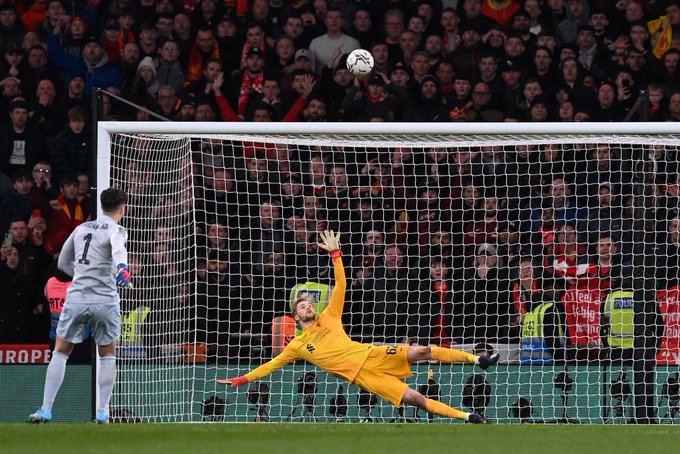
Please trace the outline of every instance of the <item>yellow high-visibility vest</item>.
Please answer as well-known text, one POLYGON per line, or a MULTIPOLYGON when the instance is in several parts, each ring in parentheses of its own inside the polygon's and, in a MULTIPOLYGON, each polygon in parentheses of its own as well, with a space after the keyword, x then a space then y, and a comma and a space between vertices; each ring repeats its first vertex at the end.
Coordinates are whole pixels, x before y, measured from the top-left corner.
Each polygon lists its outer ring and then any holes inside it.
POLYGON ((149 306, 139 306, 126 314, 122 318, 122 329, 121 340, 123 344, 141 345, 142 341, 142 337, 140 328, 146 319, 151 309, 149 306))
MULTIPOLYGON (((555 304, 551 303, 543 303, 535 308, 524 316, 522 327, 521 349, 520 358, 522 364, 551 364, 553 360, 545 340, 544 331, 544 321, 545 313, 555 304)), ((558 325, 558 334, 563 343, 563 334, 559 317, 556 313, 558 325)))
MULTIPOLYGON (((332 285, 323 284, 309 281, 302 284, 299 284, 293 287, 289 295, 289 307, 292 311, 292 307, 297 298, 303 294, 310 296, 317 315, 325 309, 329 303, 333 287, 332 285)), ((302 330, 297 327, 295 335, 297 336, 301 334, 302 330)))
POLYGON ((634 308, 633 291, 624 291, 618 290, 609 294, 605 301, 604 315, 609 319, 609 331, 608 342, 610 347, 621 348, 633 348, 634 336, 634 308))

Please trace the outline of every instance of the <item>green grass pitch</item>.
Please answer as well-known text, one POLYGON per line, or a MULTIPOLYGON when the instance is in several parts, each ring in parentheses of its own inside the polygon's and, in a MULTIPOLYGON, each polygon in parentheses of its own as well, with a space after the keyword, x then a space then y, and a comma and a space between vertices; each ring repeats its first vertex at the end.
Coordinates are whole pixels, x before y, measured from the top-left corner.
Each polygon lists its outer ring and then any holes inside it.
POLYGON ((0 424, 0 450, 3 454, 18 453, 142 453, 146 454, 203 453, 237 453, 248 454, 271 453, 350 453, 354 454, 371 453, 481 453, 527 454, 590 453, 604 454, 609 453, 663 454, 680 452, 680 426, 671 426, 533 425, 489 425, 435 424, 431 425, 387 424, 213 424, 112 424, 105 426, 90 424, 0 424))

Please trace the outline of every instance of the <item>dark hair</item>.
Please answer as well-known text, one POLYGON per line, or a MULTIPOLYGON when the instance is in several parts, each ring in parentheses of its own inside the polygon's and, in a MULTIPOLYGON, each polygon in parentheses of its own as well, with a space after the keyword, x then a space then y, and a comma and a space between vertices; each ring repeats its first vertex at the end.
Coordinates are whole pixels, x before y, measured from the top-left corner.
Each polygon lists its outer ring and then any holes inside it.
POLYGON ((290 74, 290 78, 291 80, 300 75, 312 75, 316 74, 313 71, 301 68, 300 68, 293 70, 290 74))
POLYGON ((27 224, 27 220, 21 217, 12 217, 9 222, 9 227, 10 225, 16 222, 22 222, 25 224, 27 224))
POLYGON ((308 98, 307 106, 312 101, 317 101, 323 103, 326 107, 327 103, 325 99, 321 94, 317 93, 312 93, 308 98))
POLYGON ((158 19, 170 19, 174 21, 174 15, 169 13, 161 13, 156 17, 156 21, 157 23, 158 19))
POLYGON ((38 50, 42 52, 47 56, 47 51, 43 46, 39 44, 34 44, 36 45, 31 46, 28 51, 27 54, 31 54, 29 53, 34 50, 38 50))
POLYGON ((272 106, 271 107, 268 103, 261 101, 255 105, 254 110, 254 111, 259 110, 264 110, 268 113, 270 117, 273 116, 274 112, 272 106))
POLYGON ((148 22, 143 22, 140 27, 140 32, 143 31, 157 31, 155 24, 155 23, 147 21, 148 22))
POLYGON ((72 174, 62 176, 59 182, 59 186, 60 188, 65 186, 69 184, 73 185, 78 186, 78 181, 76 176, 72 174))
POLYGON ((68 121, 81 121, 85 122, 87 118, 87 114, 85 110, 80 106, 76 106, 70 109, 69 109, 67 113, 67 117, 68 121))
POLYGON ((28 106, 25 100, 21 99, 16 99, 15 97, 15 99, 11 101, 9 105, 9 109, 10 113, 17 109, 28 109, 28 106))
POLYGON ((20 180, 26 180, 33 181, 32 172, 26 168, 22 168, 13 173, 12 178, 12 183, 16 182, 20 180))
POLYGON ((443 266, 448 266, 448 263, 442 256, 434 255, 430 257, 430 267, 434 266, 436 264, 445 265, 443 266))
POLYGON ((100 196, 101 207, 104 212, 111 212, 115 211, 119 208, 127 203, 127 199, 125 193, 119 188, 112 187, 103 191, 100 196))
POLYGON ((245 27, 246 32, 247 31, 254 28, 260 28, 263 32, 265 29, 265 25, 258 21, 252 21, 248 23, 247 23, 245 27))

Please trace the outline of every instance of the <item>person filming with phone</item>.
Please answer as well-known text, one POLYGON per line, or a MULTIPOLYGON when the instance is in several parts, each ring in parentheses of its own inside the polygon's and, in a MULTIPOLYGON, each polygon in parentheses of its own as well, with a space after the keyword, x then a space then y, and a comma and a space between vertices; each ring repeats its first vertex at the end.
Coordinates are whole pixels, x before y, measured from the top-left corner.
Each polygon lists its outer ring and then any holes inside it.
MULTIPOLYGON (((12 249, 16 249, 18 254, 18 266, 17 271, 21 278, 33 284, 33 288, 40 288, 39 281, 49 261, 49 257, 42 246, 42 228, 35 229, 30 233, 27 222, 23 218, 15 217, 10 220, 8 230, 3 233, 4 239, 0 248, 0 260, 6 264, 12 249)), ((37 301, 40 299, 36 296, 33 300, 37 301)))

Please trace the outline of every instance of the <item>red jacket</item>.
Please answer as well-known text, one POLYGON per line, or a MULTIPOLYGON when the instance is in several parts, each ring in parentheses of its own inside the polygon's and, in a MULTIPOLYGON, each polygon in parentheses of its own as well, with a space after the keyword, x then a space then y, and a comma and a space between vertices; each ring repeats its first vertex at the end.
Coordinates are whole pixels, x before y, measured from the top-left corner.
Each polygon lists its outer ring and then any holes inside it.
POLYGON ((50 254, 55 254, 59 252, 66 240, 76 227, 89 218, 89 207, 76 200, 70 201, 65 200, 60 194, 59 200, 62 204, 62 209, 58 211, 50 209, 48 213, 43 212, 47 222, 47 231, 44 240, 43 248, 50 254))

